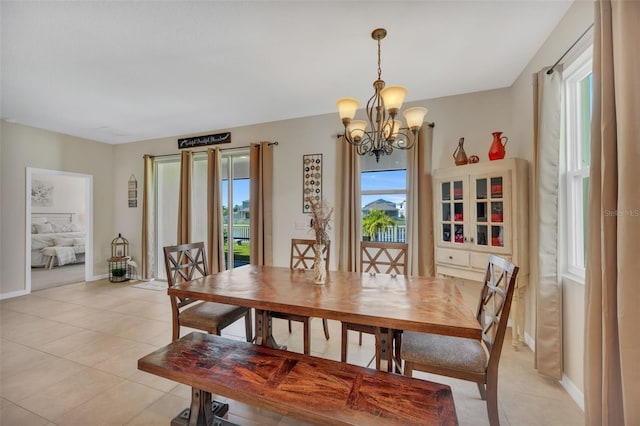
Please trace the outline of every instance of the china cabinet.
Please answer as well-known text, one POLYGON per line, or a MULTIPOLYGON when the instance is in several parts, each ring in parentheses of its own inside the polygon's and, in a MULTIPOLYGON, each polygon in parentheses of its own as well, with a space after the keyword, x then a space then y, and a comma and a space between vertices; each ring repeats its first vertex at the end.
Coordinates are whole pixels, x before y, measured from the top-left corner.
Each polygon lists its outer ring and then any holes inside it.
POLYGON ((452 276, 482 282, 489 252, 504 257, 520 267, 519 281, 526 280, 528 275, 528 176, 526 160, 511 158, 482 163, 471 164, 436 170, 434 174, 435 193, 434 200, 434 223, 436 270, 437 274, 452 276))

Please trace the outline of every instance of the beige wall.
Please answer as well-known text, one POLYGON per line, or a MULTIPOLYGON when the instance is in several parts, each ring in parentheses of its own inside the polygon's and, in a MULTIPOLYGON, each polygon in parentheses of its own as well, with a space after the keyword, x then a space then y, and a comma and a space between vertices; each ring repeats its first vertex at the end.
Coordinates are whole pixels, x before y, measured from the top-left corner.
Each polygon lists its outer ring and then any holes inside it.
POLYGON ((113 238, 113 184, 112 180, 113 168, 112 159, 114 147, 110 145, 11 123, 1 122, 0 126, 1 148, 1 183, 2 189, 1 222, 0 295, 5 297, 25 290, 25 256, 26 244, 25 237, 26 215, 26 168, 29 167, 93 175, 94 248, 93 253, 93 270, 95 275, 105 274, 107 270, 106 260, 110 254, 110 243, 113 238))
MULTIPOLYGON (((295 229, 296 222, 307 223, 308 215, 302 214, 302 155, 322 153, 325 172, 323 179, 323 197, 331 203, 335 204, 336 179, 334 166, 336 162, 336 136, 342 129, 336 113, 282 121, 228 129, 218 129, 210 132, 231 131, 233 143, 223 148, 244 146, 263 140, 280 142, 274 150, 274 248, 274 264, 285 266, 289 263, 290 237, 306 235, 295 229)), ((509 131, 509 89, 500 89, 490 91, 410 103, 411 106, 425 106, 431 110, 426 120, 436 122, 434 133, 434 167, 448 167, 453 165, 452 153, 460 136, 467 137, 467 153, 477 153, 484 161, 488 161, 487 154, 491 140, 491 130, 498 129, 509 131)), ((126 182, 132 173, 138 178, 141 189, 142 157, 145 153, 156 155, 178 153, 176 137, 172 137, 115 146, 114 175, 122 178, 115 188, 116 206, 121 206, 114 211, 116 224, 121 232, 130 240, 133 257, 140 258, 140 209, 126 209, 126 182)), ((515 141, 513 146, 518 147, 519 143, 515 141)))

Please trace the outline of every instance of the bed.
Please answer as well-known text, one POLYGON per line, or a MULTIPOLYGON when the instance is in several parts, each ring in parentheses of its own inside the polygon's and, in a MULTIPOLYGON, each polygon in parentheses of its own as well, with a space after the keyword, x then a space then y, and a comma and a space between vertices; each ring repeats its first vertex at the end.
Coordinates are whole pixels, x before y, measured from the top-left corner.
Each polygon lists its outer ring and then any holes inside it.
POLYGON ((31 222, 31 266, 49 268, 76 263, 83 263, 85 256, 85 232, 81 225, 75 222, 76 213, 32 213, 31 222))

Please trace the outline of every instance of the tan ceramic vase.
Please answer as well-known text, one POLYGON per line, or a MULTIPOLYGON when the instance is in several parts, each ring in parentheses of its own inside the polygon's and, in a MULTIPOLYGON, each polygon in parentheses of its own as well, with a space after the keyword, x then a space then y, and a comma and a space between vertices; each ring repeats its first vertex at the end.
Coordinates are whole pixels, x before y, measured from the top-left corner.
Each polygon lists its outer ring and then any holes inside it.
POLYGON ((467 164, 468 161, 466 153, 463 146, 464 144, 464 136, 459 139, 458 145, 456 149, 453 154, 453 157, 456 165, 463 165, 467 164))

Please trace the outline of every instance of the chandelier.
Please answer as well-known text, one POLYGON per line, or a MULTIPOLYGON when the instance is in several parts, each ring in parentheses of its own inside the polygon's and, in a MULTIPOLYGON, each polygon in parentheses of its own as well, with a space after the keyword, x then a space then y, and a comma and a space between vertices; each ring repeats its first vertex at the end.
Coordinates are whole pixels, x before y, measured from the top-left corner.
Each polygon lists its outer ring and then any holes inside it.
POLYGON ((345 129, 344 137, 347 142, 356 146, 358 155, 375 155, 377 163, 381 155, 390 155, 394 149, 409 149, 413 147, 428 110, 422 107, 415 107, 405 110, 403 114, 406 121, 406 127, 402 127, 401 121, 396 118, 408 91, 406 87, 397 85, 385 86, 385 82, 381 78, 381 41, 387 34, 386 30, 382 28, 373 30, 371 36, 378 43, 378 78, 373 84, 375 92, 367 102, 365 110, 368 120, 353 120, 360 103, 356 98, 340 98, 336 103, 345 129))

